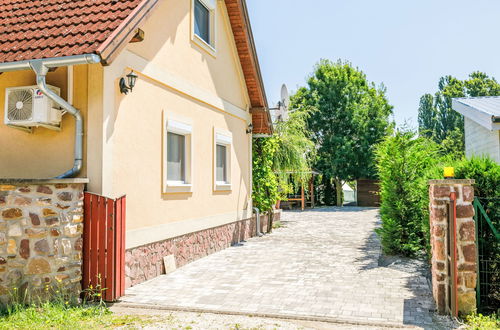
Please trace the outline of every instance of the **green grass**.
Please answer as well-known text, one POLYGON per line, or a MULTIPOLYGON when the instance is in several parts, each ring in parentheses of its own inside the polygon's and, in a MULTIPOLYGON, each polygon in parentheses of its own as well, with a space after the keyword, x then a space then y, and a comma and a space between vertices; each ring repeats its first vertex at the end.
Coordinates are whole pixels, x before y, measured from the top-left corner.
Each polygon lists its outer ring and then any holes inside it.
POLYGON ((105 306, 93 305, 68 306, 58 303, 51 303, 47 302, 37 306, 34 305, 30 306, 14 305, 3 311, 0 315, 0 329, 73 329, 71 330, 81 329, 113 328, 122 326, 139 324, 144 325, 149 320, 135 316, 120 316, 112 314, 105 306))
POLYGON ((480 314, 471 314, 466 317, 465 321, 468 329, 481 330, 487 330, 500 329, 500 318, 494 314, 487 316, 480 314))
POLYGON ((275 221, 277 222, 273 222, 273 229, 278 229, 284 227, 284 226, 281 221, 275 221))

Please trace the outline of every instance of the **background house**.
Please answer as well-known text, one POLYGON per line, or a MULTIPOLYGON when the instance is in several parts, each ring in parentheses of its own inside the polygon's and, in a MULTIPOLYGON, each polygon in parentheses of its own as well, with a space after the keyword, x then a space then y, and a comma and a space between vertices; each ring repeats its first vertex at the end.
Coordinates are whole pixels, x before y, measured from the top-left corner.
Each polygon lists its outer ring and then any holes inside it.
POLYGON ((469 98, 456 98, 452 100, 452 108, 464 116, 465 142, 466 157, 475 156, 487 155, 500 164, 500 97, 471 97, 469 98))

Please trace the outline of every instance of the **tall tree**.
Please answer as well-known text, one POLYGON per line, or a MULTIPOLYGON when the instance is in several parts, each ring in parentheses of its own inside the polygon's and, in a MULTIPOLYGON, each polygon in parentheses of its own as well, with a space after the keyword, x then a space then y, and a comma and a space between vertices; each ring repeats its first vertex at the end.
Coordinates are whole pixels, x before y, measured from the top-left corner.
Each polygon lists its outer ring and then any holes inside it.
POLYGON ((424 94, 420 99, 419 110, 418 114, 419 134, 421 136, 431 138, 436 127, 437 123, 437 113, 436 109, 434 105, 434 99, 433 95, 429 94, 424 94))
POLYGON ((421 97, 418 113, 419 135, 431 138, 441 145, 442 152, 454 154, 459 159, 464 153, 464 135, 463 116, 452 109, 452 98, 459 97, 494 96, 500 95, 500 85, 495 79, 482 72, 474 72, 469 75, 469 78, 463 81, 451 76, 445 76, 440 78, 438 85, 438 90, 434 95, 426 94, 421 97))
POLYGON ((315 67, 313 74, 308 80, 307 87, 300 88, 292 98, 292 106, 296 108, 309 106, 315 109, 308 120, 308 126, 317 149, 317 155, 314 167, 322 172, 324 176, 334 179, 337 195, 337 206, 342 204, 342 186, 344 182, 361 178, 373 178, 376 174, 374 159, 374 145, 390 132, 392 125, 388 117, 392 114, 392 109, 387 100, 383 86, 377 88, 374 83, 368 82, 365 74, 360 70, 352 66, 349 62, 321 60, 315 67))

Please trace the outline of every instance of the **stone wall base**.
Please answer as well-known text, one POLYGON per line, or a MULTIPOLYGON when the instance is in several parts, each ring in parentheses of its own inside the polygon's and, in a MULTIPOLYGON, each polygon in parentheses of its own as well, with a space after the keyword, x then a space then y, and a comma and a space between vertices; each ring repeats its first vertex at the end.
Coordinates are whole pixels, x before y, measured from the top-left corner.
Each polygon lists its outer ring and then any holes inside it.
MULTIPOLYGON (((242 220, 224 225, 195 232, 130 249, 126 250, 125 263, 125 282, 126 288, 130 287, 151 279, 165 273, 163 257, 173 255, 175 259, 176 266, 180 267, 203 257, 222 250, 256 235, 256 220, 253 216, 252 218, 242 220)), ((266 232, 268 224, 268 216, 261 215, 261 232, 266 232)), ((281 213, 274 213, 274 221, 279 221, 281 213)))
POLYGON ((38 302, 58 298, 77 300, 81 290, 82 241, 83 223, 83 192, 86 179, 37 180, 23 179, 0 179, 0 304, 16 302, 38 302))

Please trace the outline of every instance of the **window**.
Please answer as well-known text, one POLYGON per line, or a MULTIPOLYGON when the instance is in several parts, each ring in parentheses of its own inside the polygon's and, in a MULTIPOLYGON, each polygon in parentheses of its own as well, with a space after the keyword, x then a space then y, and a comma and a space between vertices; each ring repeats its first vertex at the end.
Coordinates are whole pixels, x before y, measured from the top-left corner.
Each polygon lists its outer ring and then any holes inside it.
POLYGON ((168 132, 167 143, 167 178, 171 181, 176 181, 181 183, 185 183, 185 136, 170 132, 168 132))
POLYGON ((193 5, 192 6, 192 40, 199 46, 212 55, 215 56, 215 42, 216 0, 192 0, 193 5))
POLYGON ((195 0, 194 13, 194 24, 195 34, 198 36, 208 44, 211 45, 210 38, 210 10, 199 0, 195 0))
POLYGON ((166 149, 164 153, 164 188, 165 186, 164 192, 190 192, 192 185, 191 161, 192 157, 191 152, 191 140, 192 130, 191 125, 173 120, 168 120, 166 123, 166 131, 164 145, 166 149))
POLYGON ((214 129, 214 190, 217 191, 226 190, 231 190, 231 154, 232 136, 230 132, 225 132, 214 129))
POLYGON ((225 145, 217 144, 216 147, 216 180, 218 184, 222 183, 223 184, 227 183, 227 148, 225 145))

